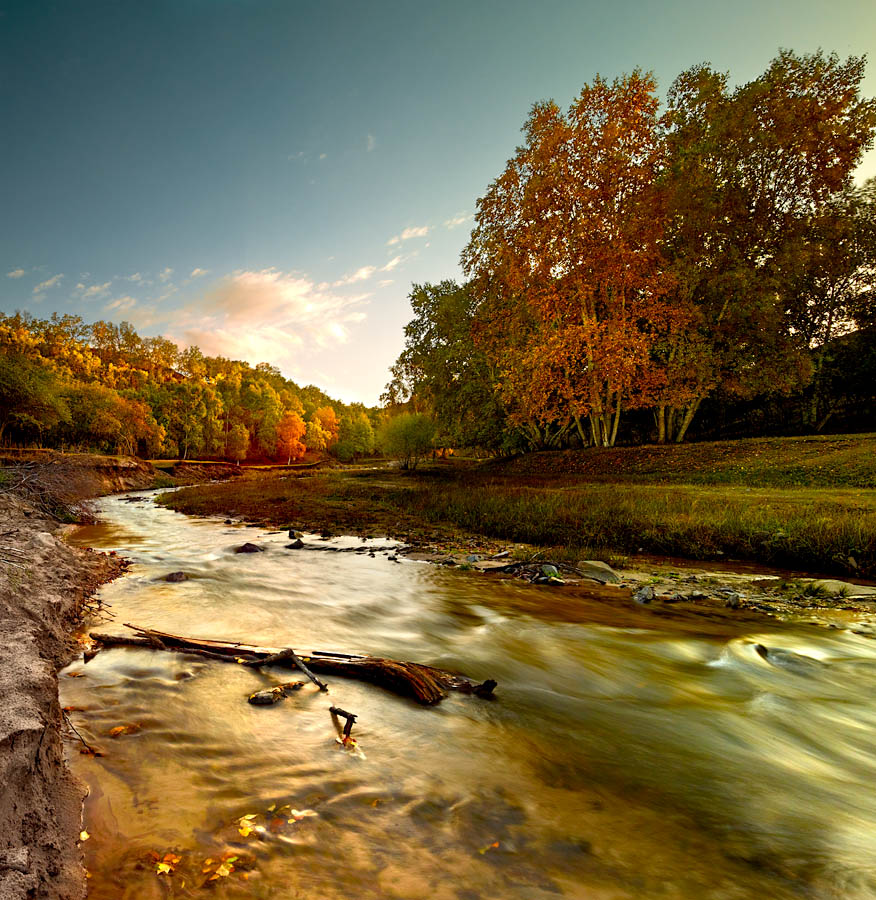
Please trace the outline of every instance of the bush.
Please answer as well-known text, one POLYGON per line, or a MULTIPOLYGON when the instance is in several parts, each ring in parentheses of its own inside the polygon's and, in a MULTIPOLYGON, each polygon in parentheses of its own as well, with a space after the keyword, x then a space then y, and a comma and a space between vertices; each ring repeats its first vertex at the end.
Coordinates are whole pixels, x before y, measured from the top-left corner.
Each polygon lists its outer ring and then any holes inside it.
POLYGON ((388 420, 380 429, 377 442, 385 454, 400 459, 404 469, 415 469, 419 460, 431 452, 436 428, 429 418, 421 414, 403 413, 388 420))

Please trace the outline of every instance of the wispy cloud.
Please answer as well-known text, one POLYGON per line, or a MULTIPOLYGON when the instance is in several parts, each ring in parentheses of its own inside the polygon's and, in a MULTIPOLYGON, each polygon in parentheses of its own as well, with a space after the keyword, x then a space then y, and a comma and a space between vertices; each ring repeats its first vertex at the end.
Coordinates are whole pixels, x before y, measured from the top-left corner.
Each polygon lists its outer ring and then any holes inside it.
POLYGON ((17 279, 23 277, 27 272, 21 268, 17 268, 12 270, 7 273, 7 277, 13 279, 17 279))
POLYGON ((63 274, 56 274, 34 287, 32 293, 35 295, 39 294, 57 285, 63 278, 63 274))
POLYGON ((397 255, 384 265, 380 270, 382 272, 389 272, 393 270, 403 261, 403 257, 401 255, 397 255))
POLYGON ((371 265, 361 267, 351 274, 344 277, 333 283, 333 286, 338 287, 356 283, 369 279, 378 269, 371 265))
POLYGON ((373 134, 369 133, 366 137, 366 152, 371 152, 375 150, 377 146, 377 139, 373 134))
POLYGON ((159 271, 158 277, 161 282, 167 282, 173 274, 174 269, 167 267, 160 272, 159 271))
POLYGON ((196 344, 207 354, 246 359, 252 362, 268 361, 288 371, 297 371, 303 354, 343 344, 349 340, 351 328, 366 317, 361 307, 368 295, 348 297, 333 294, 328 285, 316 285, 307 277, 274 269, 258 271, 238 271, 218 282, 201 297, 184 308, 174 324, 175 338, 185 344, 196 344))
POLYGON ((204 269, 199 267, 195 267, 192 271, 189 277, 192 278, 196 278, 208 274, 209 270, 204 269))
POLYGON ((460 213, 444 222, 444 226, 448 229, 453 229, 464 224, 472 218, 471 214, 460 213))
POLYGON ((430 230, 430 226, 421 226, 417 227, 410 227, 405 229, 398 235, 392 237, 387 241, 387 245, 392 246, 411 239, 426 236, 430 230))
POLYGON ((133 297, 127 295, 113 300, 104 307, 105 311, 110 312, 125 312, 130 310, 137 305, 137 300, 133 297))
POLYGON ((75 293, 84 299, 92 299, 103 295, 107 293, 111 286, 111 282, 93 285, 86 287, 85 283, 79 282, 75 288, 75 293))
POLYGON ((129 276, 127 276, 127 280, 136 283, 140 283, 144 280, 143 276, 140 272, 136 272, 129 276))

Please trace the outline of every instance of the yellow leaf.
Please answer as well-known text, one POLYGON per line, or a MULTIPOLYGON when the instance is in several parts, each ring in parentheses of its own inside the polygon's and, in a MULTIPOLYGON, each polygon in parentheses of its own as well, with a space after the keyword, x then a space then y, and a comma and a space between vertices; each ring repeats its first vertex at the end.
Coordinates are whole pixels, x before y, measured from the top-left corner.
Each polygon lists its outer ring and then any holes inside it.
POLYGON ((173 870, 171 865, 163 862, 159 862, 156 866, 157 874, 170 874, 173 870))
POLYGON ((80 841, 85 841, 89 839, 90 835, 86 830, 82 830, 80 833, 80 841))

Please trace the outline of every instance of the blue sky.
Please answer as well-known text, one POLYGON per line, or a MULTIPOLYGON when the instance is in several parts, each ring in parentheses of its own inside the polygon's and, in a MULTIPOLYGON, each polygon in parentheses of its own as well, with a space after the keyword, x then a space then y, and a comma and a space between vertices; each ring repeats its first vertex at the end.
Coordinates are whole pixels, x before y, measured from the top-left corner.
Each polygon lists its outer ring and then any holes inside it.
MULTIPOLYGON (((142 334, 164 334, 183 344, 196 342, 207 353, 272 363, 301 384, 315 383, 340 399, 375 404, 403 342, 410 284, 459 276, 458 255, 467 239, 476 200, 512 154, 531 103, 551 96, 564 106, 597 72, 609 78, 638 66, 655 72, 662 92, 682 69, 705 59, 740 82, 760 74, 780 47, 876 55, 876 4, 865 0, 814 2, 667 0, 663 2, 455 2, 306 2, 247 0, 65 0, 0 0, 0 311, 73 312, 87 319, 130 320, 142 334)), ((876 59, 869 64, 864 93, 876 96, 876 59)), ((876 175, 876 153, 871 151, 858 175, 876 175)))

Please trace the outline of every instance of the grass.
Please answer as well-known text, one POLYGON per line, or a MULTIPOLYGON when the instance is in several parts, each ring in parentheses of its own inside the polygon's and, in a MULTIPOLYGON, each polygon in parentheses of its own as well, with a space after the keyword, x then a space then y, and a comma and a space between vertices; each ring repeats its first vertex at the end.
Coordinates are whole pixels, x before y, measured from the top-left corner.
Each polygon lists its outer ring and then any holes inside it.
POLYGON ((559 478, 589 482, 735 485, 754 487, 845 487, 876 488, 876 434, 809 436, 794 438, 765 438, 666 446, 649 446, 531 454, 491 465, 495 474, 519 477, 559 478))
POLYGON ((636 483, 622 471, 614 483, 572 477, 523 475, 498 466, 443 465, 410 475, 390 471, 330 472, 309 477, 250 477, 219 485, 195 486, 163 497, 162 502, 180 511, 196 514, 231 514, 263 522, 338 533, 386 533, 400 538, 447 541, 476 538, 550 548, 552 557, 567 560, 588 556, 617 561, 626 554, 645 553, 701 559, 736 558, 809 571, 876 576, 876 494, 866 489, 843 487, 742 487, 737 485, 636 483))

